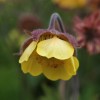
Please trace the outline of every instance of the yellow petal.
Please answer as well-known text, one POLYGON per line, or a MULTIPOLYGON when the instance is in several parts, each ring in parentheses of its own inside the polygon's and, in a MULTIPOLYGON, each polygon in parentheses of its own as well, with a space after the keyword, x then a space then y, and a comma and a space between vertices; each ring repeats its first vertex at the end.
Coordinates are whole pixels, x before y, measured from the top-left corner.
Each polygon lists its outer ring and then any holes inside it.
POLYGON ((39 42, 37 46, 37 53, 42 56, 44 56, 48 58, 50 58, 54 57, 58 59, 62 60, 70 58, 73 54, 74 53, 74 49, 72 45, 66 41, 60 39, 55 36, 56 37, 54 37, 50 39, 44 40, 39 42))
POLYGON ((37 62, 40 61, 38 59, 39 57, 40 56, 35 53, 31 53, 33 54, 29 57, 28 61, 23 61, 25 62, 21 63, 21 67, 24 73, 28 73, 28 71, 31 75, 36 76, 41 74, 42 72, 42 70, 41 63, 37 62))
POLYGON ((21 63, 28 60, 29 57, 32 53, 35 48, 36 48, 37 42, 34 41, 31 43, 30 44, 25 50, 21 56, 19 60, 19 63, 21 63))
POLYGON ((56 81, 55 80, 61 79, 64 80, 68 80, 73 76, 69 74, 68 74, 65 67, 64 66, 64 61, 61 61, 54 58, 50 58, 52 59, 47 59, 46 63, 44 63, 43 67, 42 65, 43 69, 43 73, 48 79, 56 81))
POLYGON ((72 57, 66 60, 65 61, 65 65, 64 65, 68 74, 72 75, 76 75, 76 72, 79 66, 79 63, 77 58, 73 56, 72 57))

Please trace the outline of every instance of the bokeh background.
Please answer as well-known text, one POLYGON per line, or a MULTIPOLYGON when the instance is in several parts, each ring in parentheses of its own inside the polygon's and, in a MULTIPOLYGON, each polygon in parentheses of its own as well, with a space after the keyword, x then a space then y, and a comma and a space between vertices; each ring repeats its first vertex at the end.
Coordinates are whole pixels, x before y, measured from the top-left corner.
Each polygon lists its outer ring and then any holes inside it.
MULTIPOLYGON (((62 100, 60 99, 59 88, 59 81, 51 81, 47 79, 42 75, 41 75, 37 77, 32 77, 32 76, 28 74, 24 74, 21 70, 20 65, 18 62, 19 57, 14 55, 15 53, 19 52, 20 47, 23 42, 28 36, 28 35, 24 33, 25 30, 32 31, 33 29, 40 28, 48 28, 48 25, 51 14, 55 12, 58 12, 64 22, 65 27, 68 32, 72 34, 76 34, 73 31, 73 19, 76 15, 81 14, 81 16, 84 16, 87 12, 86 7, 84 8, 78 9, 80 8, 74 10, 62 9, 60 8, 51 1, 53 0, 0 0, 0 100, 62 100)), ((79 100, 100 100, 100 54, 92 55, 89 54, 84 48, 80 48, 79 50, 78 48, 78 57, 80 62, 80 66, 78 72, 79 82, 80 86, 79 91, 79 100)), ((68 89, 70 88, 65 88, 68 89)))

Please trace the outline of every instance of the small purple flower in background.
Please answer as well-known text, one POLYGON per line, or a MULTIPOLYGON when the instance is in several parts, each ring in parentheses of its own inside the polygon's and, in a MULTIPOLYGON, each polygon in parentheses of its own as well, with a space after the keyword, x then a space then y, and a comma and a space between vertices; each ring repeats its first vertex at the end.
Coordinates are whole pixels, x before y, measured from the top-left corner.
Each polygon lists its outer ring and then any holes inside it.
POLYGON ((86 48, 90 55, 91 54, 96 54, 100 53, 100 12, 99 10, 95 12, 94 12, 90 15, 84 18, 85 19, 81 19, 78 17, 77 16, 74 20, 74 31, 75 31, 77 35, 77 39, 80 46, 84 48, 86 48))
POLYGON ((40 27, 42 26, 42 25, 41 21, 38 19, 40 18, 38 18, 34 15, 30 13, 24 13, 26 14, 22 14, 19 18, 18 26, 21 31, 25 30, 30 31, 34 31, 32 30, 40 27))

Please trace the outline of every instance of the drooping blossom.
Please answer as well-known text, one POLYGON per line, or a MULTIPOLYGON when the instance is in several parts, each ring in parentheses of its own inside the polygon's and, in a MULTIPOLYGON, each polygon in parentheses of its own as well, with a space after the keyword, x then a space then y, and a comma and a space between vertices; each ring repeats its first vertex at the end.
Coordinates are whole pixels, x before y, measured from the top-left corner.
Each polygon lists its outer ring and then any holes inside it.
POLYGON ((97 12, 94 12, 88 16, 87 15, 84 19, 80 19, 79 17, 76 17, 74 20, 74 29, 77 35, 77 39, 79 44, 80 44, 81 47, 86 48, 89 53, 92 54, 96 54, 100 53, 100 11, 95 11, 97 12))
POLYGON ((70 34, 64 32, 61 24, 59 19, 58 14, 56 14, 54 13, 51 18, 50 24, 48 29, 39 29, 35 30, 30 33, 31 35, 29 39, 25 41, 22 47, 21 48, 21 56, 19 60, 19 63, 21 63, 21 68, 24 73, 29 73, 34 76, 37 76, 41 74, 44 74, 48 79, 53 80, 57 80, 59 79, 66 80, 70 79, 73 75, 76 75, 76 72, 79 66, 79 64, 78 60, 75 55, 76 47, 77 47, 77 43, 72 35, 68 35, 70 34), (54 28, 58 26, 59 31, 54 28), (55 24, 56 22, 56 26, 55 24))

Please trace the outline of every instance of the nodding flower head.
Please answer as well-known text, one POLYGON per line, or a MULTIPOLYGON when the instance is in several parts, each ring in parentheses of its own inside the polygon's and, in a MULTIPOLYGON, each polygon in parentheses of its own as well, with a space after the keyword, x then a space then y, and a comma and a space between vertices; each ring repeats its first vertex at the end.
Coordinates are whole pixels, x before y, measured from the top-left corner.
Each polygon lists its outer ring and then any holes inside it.
POLYGON ((37 76, 43 73, 48 79, 53 80, 57 80, 59 79, 66 80, 70 79, 73 75, 76 75, 76 72, 79 66, 79 64, 78 60, 75 55, 76 53, 77 43, 74 37, 71 35, 65 32, 64 27, 62 23, 61 19, 57 13, 53 13, 55 14, 52 14, 50 22, 48 29, 39 29, 35 30, 30 33, 30 38, 25 41, 21 48, 21 53, 20 51, 21 56, 19 60, 19 62, 21 65, 22 71, 25 73, 29 73, 34 76, 37 76))

